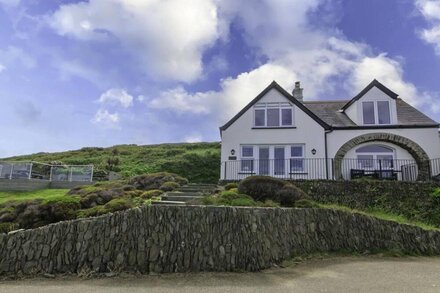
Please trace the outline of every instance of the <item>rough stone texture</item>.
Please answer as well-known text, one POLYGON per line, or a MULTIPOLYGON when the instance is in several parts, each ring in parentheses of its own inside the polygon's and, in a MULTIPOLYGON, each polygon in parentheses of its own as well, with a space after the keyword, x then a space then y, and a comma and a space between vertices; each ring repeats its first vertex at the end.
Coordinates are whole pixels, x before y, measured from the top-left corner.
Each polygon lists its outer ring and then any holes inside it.
POLYGON ((0 274, 15 273, 44 273, 87 272, 91 271, 106 272, 119 270, 161 273, 165 272, 259 270, 270 266, 294 255, 340 250, 359 251, 382 249, 399 249, 410 252, 430 255, 440 253, 440 231, 427 231, 417 227, 403 225, 360 215, 331 210, 311 209, 249 208, 184 206, 147 206, 126 211, 90 219, 62 222, 39 228, 0 236, 0 274))
POLYGON ((335 178, 342 179, 342 161, 345 155, 348 151, 352 149, 356 146, 363 143, 374 141, 380 141, 392 143, 399 146, 408 151, 411 155, 415 159, 419 169, 418 180, 425 180, 429 179, 430 170, 429 165, 429 158, 425 151, 418 144, 411 140, 405 137, 398 135, 390 133, 368 133, 356 137, 350 140, 340 147, 335 156, 335 178))

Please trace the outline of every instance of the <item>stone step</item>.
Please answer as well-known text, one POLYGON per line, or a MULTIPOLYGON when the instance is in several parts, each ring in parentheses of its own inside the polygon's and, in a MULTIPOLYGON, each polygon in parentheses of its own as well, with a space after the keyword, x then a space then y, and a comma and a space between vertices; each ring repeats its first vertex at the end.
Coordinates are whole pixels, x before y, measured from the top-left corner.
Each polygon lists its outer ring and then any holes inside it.
POLYGON ((201 199, 204 197, 202 196, 183 196, 181 195, 177 196, 163 195, 162 198, 162 200, 169 201, 175 201, 188 202, 194 200, 201 199))
POLYGON ((186 205, 186 203, 182 201, 169 201, 163 200, 165 201, 160 200, 162 201, 152 201, 152 204, 155 205, 186 205))
POLYGON ((200 192, 188 192, 186 191, 182 192, 177 191, 173 192, 168 192, 163 195, 176 196, 200 196, 203 194, 200 192))

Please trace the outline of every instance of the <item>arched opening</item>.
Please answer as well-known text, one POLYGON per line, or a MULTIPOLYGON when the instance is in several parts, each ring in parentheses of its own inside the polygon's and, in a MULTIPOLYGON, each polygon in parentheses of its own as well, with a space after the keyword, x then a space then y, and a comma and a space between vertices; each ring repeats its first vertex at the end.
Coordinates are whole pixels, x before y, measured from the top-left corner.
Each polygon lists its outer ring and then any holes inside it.
POLYGON ((414 159, 417 169, 416 180, 424 180, 429 178, 430 174, 429 158, 425 151, 415 142, 407 138, 395 134, 383 133, 370 133, 368 134, 360 135, 350 140, 340 147, 335 156, 335 164, 334 166, 335 178, 343 179, 343 170, 344 166, 343 161, 345 155, 351 150, 356 148, 355 152, 361 162, 361 166, 365 167, 378 168, 373 164, 383 164, 378 167, 384 169, 389 168, 393 168, 393 162, 395 158, 395 152, 388 146, 379 144, 381 142, 386 142, 400 147, 408 152, 414 159), (375 143, 355 148, 358 146, 368 142, 375 143))

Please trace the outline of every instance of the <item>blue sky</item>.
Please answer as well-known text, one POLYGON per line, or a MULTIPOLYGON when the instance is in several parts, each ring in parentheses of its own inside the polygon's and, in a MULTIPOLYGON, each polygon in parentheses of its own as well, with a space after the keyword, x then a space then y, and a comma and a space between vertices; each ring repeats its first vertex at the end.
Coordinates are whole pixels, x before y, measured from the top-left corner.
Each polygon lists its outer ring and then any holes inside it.
POLYGON ((376 77, 404 99, 440 122, 440 0, 310 0, 304 1, 264 0, 248 1, 226 0, 96 0, 84 1, 0 0, 0 157, 45 151, 59 151, 91 146, 108 146, 118 144, 149 144, 167 142, 218 141, 219 137, 218 127, 228 120, 274 79, 290 91, 295 80, 301 80, 306 100, 349 99, 376 77))

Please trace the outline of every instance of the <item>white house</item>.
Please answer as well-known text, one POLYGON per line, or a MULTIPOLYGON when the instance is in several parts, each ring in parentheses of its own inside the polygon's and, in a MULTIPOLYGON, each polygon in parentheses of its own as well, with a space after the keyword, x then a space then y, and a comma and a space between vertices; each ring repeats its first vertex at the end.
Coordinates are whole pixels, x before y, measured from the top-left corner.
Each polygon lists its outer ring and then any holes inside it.
POLYGON ((402 100, 399 96, 375 79, 367 87, 350 100, 324 101, 304 101, 300 85, 297 81, 291 95, 274 81, 227 123, 220 128, 221 136, 221 180, 239 180, 251 175, 266 175, 289 179, 349 179, 367 176, 399 180, 425 180, 440 173, 438 158, 440 158, 439 124, 402 100))

